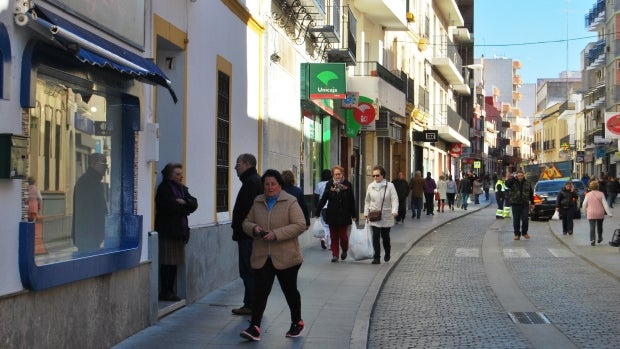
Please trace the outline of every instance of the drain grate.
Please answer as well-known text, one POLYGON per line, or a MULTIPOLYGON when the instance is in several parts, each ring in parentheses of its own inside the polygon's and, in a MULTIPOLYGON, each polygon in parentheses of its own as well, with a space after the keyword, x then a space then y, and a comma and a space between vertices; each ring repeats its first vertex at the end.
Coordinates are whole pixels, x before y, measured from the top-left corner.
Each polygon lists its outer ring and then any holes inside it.
POLYGON ((521 324, 550 324, 551 322, 543 313, 539 312, 509 312, 508 314, 514 323, 521 324))

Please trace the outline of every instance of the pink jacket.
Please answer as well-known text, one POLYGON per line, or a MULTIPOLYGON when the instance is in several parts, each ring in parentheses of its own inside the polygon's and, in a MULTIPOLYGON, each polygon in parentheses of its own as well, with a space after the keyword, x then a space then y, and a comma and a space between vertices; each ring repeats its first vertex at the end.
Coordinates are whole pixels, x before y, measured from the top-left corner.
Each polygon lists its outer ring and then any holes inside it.
POLYGON ((612 214, 611 211, 606 201, 605 196, 602 192, 597 190, 594 190, 587 193, 585 197, 584 201, 582 205, 583 209, 586 213, 587 219, 603 219, 606 212, 611 218, 612 214))

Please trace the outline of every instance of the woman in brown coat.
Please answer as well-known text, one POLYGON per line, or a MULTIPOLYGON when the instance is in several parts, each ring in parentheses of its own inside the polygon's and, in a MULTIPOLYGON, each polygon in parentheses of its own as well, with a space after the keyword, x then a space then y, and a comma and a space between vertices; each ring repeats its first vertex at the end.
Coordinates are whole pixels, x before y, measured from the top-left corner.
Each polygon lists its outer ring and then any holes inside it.
POLYGON ((277 277, 290 309, 292 323, 286 337, 298 337, 304 329, 304 324, 301 318, 301 297, 297 287, 297 276, 303 260, 299 246, 298 237, 306 228, 306 221, 303 213, 296 198, 282 190, 284 183, 281 175, 278 171, 270 169, 265 172, 261 179, 264 187, 264 194, 259 195, 255 198, 251 209, 243 223, 244 232, 254 238, 250 263, 255 275, 255 294, 250 325, 247 329, 239 333, 241 337, 253 341, 260 340, 260 326, 263 314, 275 277, 277 277))

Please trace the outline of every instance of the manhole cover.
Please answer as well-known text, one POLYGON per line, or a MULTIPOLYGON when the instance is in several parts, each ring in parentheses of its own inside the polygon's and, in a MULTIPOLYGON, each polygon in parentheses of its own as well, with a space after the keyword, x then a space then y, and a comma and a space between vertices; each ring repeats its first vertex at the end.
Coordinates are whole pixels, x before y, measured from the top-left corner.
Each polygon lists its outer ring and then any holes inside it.
POLYGON ((508 314, 514 323, 523 324, 551 324, 550 320, 541 312, 509 312, 508 314))

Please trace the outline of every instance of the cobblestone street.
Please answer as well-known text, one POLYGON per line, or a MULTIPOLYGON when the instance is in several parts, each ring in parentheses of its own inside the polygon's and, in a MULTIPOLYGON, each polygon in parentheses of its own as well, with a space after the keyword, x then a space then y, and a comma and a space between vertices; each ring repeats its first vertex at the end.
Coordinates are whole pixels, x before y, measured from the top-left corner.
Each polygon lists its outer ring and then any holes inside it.
POLYGON ((386 279, 374 307, 370 322, 368 348, 532 348, 547 347, 610 348, 617 348, 620 328, 619 284, 617 280, 581 259, 553 237, 547 222, 530 222, 531 240, 513 241, 512 220, 496 220, 493 213, 495 208, 490 207, 440 227, 417 243, 401 259, 386 279), (508 312, 541 312, 552 324, 517 324, 509 317, 508 312), (497 250, 501 263, 491 263, 485 258, 489 250, 497 250), (490 279, 500 280, 493 284, 490 279))

